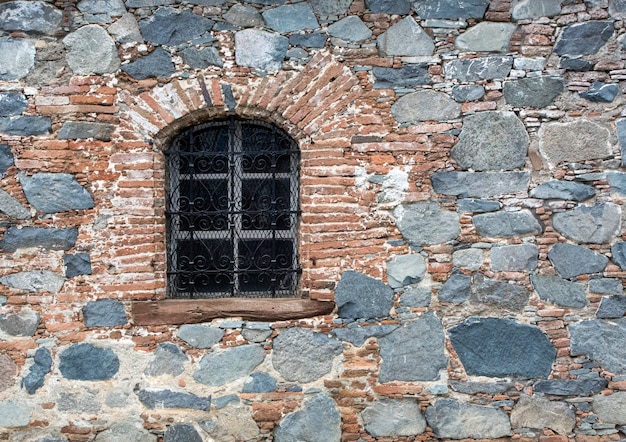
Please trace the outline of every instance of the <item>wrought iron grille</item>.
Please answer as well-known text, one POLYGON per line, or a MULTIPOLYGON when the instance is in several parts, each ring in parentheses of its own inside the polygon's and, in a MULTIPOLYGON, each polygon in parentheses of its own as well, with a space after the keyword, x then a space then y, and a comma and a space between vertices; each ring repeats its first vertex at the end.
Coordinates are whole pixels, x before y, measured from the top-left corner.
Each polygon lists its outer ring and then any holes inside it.
POLYGON ((166 206, 166 215, 168 239, 168 295, 175 298, 213 298, 234 296, 253 297, 288 297, 296 295, 300 271, 297 250, 297 231, 299 215, 299 152, 297 144, 283 131, 265 122, 232 118, 226 120, 213 121, 188 128, 176 137, 166 152, 168 188, 166 206))

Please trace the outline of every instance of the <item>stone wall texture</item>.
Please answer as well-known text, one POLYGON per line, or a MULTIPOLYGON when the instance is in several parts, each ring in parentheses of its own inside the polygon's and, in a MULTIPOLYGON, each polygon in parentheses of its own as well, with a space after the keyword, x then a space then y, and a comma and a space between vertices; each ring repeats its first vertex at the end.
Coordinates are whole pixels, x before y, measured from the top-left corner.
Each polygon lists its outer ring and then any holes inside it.
POLYGON ((598 442, 626 439, 626 233, 624 203, 626 199, 626 2, 618 0, 49 0, 0 2, 0 440, 20 442, 353 441, 506 440, 556 442, 598 442), (140 326, 133 316, 133 304, 166 298, 165 150, 176 133, 191 125, 230 115, 269 121, 297 140, 301 153, 299 250, 302 298, 336 303, 333 315, 269 322, 229 316, 199 323, 140 326))

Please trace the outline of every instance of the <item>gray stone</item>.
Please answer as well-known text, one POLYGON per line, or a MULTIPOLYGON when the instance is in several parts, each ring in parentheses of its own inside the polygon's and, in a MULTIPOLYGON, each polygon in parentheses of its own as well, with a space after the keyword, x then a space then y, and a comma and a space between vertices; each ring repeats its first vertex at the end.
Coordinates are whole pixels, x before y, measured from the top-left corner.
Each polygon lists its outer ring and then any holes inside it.
POLYGON ((436 193, 440 194, 457 196, 463 198, 471 197, 484 198, 527 192, 530 181, 530 174, 527 172, 503 172, 499 173, 491 172, 458 172, 437 172, 431 175, 431 182, 436 193))
POLYGON ((21 382, 22 387, 31 395, 44 385, 46 375, 50 372, 52 365, 52 357, 49 349, 42 347, 35 352, 33 359, 33 363, 29 368, 28 374, 24 376, 21 382))
POLYGON ((601 378, 595 379, 560 380, 542 380, 534 383, 534 392, 544 394, 559 396, 589 396, 593 394, 598 393, 607 387, 608 383, 605 379, 601 378))
POLYGON ((97 347, 87 343, 81 343, 72 345, 60 354, 60 360, 59 369, 64 378, 72 380, 83 380, 87 381, 106 380, 113 378, 118 372, 120 363, 116 354, 110 349, 97 347))
POLYGON ((559 434, 567 435, 571 433, 575 426, 576 422, 574 412, 566 402, 552 401, 542 396, 538 395, 530 397, 523 394, 511 413, 511 424, 513 428, 530 428, 541 429, 548 428, 559 434))
POLYGON ((200 397, 193 394, 173 391, 169 390, 139 389, 136 393, 139 400, 143 405, 150 409, 164 409, 169 408, 192 409, 205 411, 209 411, 211 403, 211 397, 200 397))
POLYGON ((531 77, 518 79, 504 82, 503 91, 506 103, 515 107, 533 107, 540 108, 545 107, 551 104, 557 96, 559 96, 564 89, 564 82, 562 78, 558 77, 531 77))
POLYGON ((612 259, 622 270, 626 270, 626 242, 617 242, 612 245, 611 249, 612 259))
POLYGON ((80 391, 76 393, 61 392, 56 402, 58 410, 62 412, 79 413, 88 413, 94 415, 98 414, 101 410, 101 404, 97 401, 96 393, 92 390, 85 391, 80 391))
POLYGON ((201 359, 199 367, 193 375, 194 379, 198 382, 206 385, 215 386, 220 386, 237 379, 247 377, 254 369, 258 365, 262 363, 265 358, 265 350, 261 346, 252 344, 234 347, 221 351, 208 353, 201 359))
POLYGON ((40 322, 40 317, 38 313, 27 309, 25 309, 15 314, 8 314, 0 315, 0 330, 5 333, 11 336, 30 337, 34 336, 40 322))
POLYGON ((212 414, 212 419, 199 422, 200 427, 211 436, 212 440, 222 442, 228 442, 251 441, 259 440, 259 428, 252 416, 252 413, 245 408, 241 407, 229 407, 212 414))
POLYGON ((580 97, 592 102, 602 102, 606 103, 613 102, 617 96, 619 92, 619 86, 616 84, 608 84, 598 81, 594 81, 591 85, 587 91, 579 93, 580 97))
POLYGON ((10 167, 14 165, 14 158, 10 146, 4 144, 0 144, 0 178, 4 175, 10 167))
POLYGON ((245 327, 241 332, 243 337, 250 342, 258 342, 256 343, 264 342, 273 334, 273 330, 269 326, 269 324, 265 323, 247 323, 245 327))
POLYGON ((4 37, 0 39, 0 66, 3 66, 0 70, 0 80, 19 80, 27 75, 34 66, 36 51, 34 41, 26 39, 17 39, 4 37))
POLYGON ((343 15, 347 13, 348 9, 352 3, 352 0, 309 0, 314 13, 320 16, 339 16, 343 15))
POLYGON ((461 112, 461 108, 460 104, 451 99, 448 95, 442 92, 436 92, 432 90, 425 89, 404 95, 397 100, 391 107, 393 117, 399 122, 413 124, 423 121, 445 121, 455 119, 459 117, 461 112))
POLYGON ((428 307, 430 304, 432 293, 431 289, 427 287, 412 287, 406 289, 402 294, 399 301, 399 306, 404 307, 415 308, 424 307, 428 307))
POLYGON ((548 254, 548 257, 558 274, 565 279, 570 279, 580 275, 598 273, 602 272, 608 263, 608 258, 589 249, 583 246, 571 244, 557 243, 553 247, 548 254))
POLYGON ((604 44, 613 36, 614 30, 614 25, 613 21, 587 21, 589 22, 577 23, 564 27, 556 42, 553 50, 555 54, 572 56, 593 54, 597 53, 604 44))
POLYGON ((481 99, 485 94, 485 90, 483 86, 479 85, 458 85, 453 87, 452 92, 453 97, 455 101, 460 102, 475 101, 481 99))
POLYGON ((358 347, 362 346, 368 339, 373 337, 378 338, 385 336, 397 329, 399 325, 368 325, 370 326, 365 326, 342 328, 335 328, 332 333, 340 340, 349 342, 355 346, 358 347))
POLYGON ((419 26, 411 16, 407 16, 393 25, 385 32, 377 37, 377 43, 378 49, 380 55, 385 57, 396 56, 427 56, 433 54, 435 47, 431 37, 419 26))
POLYGON ((512 68, 513 58, 504 56, 495 56, 491 57, 487 57, 468 59, 459 59, 450 61, 444 63, 444 71, 446 79, 456 79, 462 82, 470 82, 482 80, 488 80, 503 79, 508 76, 512 68))
POLYGON ((448 330, 448 334, 452 344, 460 359, 468 375, 496 377, 521 377, 525 378, 548 377, 556 357, 556 350, 546 335, 537 327, 520 323, 510 319, 471 317, 463 323, 448 330))
POLYGON ((377 14, 402 15, 407 15, 410 11, 411 5, 409 0, 366 0, 365 5, 372 13, 377 14))
POLYGON ((65 278, 59 274, 48 270, 35 270, 15 273, 6 275, 0 278, 0 283, 20 290, 25 290, 31 292, 46 292, 55 294, 60 291, 65 281, 65 278))
POLYGON ((311 7, 308 3, 303 2, 291 5, 284 5, 266 11, 262 13, 263 18, 268 27, 279 33, 286 33, 311 29, 317 29, 319 25, 311 7))
POLYGON ((612 294, 621 295, 623 292, 623 287, 621 281, 617 279, 607 278, 597 278, 589 280, 589 288, 590 292, 604 294, 612 294))
POLYGON ((216 48, 212 47, 202 48, 203 49, 191 48, 187 48, 182 51, 181 54, 184 63, 193 69, 204 69, 210 66, 216 66, 221 67, 223 66, 223 62, 216 48))
POLYGON ((530 196, 534 198, 545 199, 558 199, 578 201, 583 201, 592 197, 595 196, 595 190, 593 186, 583 184, 569 181, 553 180, 542 184, 534 188, 530 192, 530 196))
POLYGON ((266 373, 262 373, 253 373, 246 379, 242 388, 242 393, 269 393, 275 391, 277 386, 277 381, 273 377, 266 373))
POLYGON ((212 399, 212 405, 216 406, 215 407, 215 408, 220 409, 228 406, 229 405, 236 405, 240 403, 240 399, 238 395, 236 394, 231 394, 229 395, 228 395, 217 398, 212 399))
POLYGON ((159 376, 166 375, 177 376, 184 372, 184 365, 188 359, 179 346, 169 343, 163 343, 158 345, 158 346, 154 353, 154 359, 149 363, 143 373, 148 376, 159 376))
POLYGON ((427 264, 425 258, 418 254, 409 254, 407 255, 395 256, 386 262, 386 266, 388 285, 392 288, 399 288, 420 282, 423 278, 427 270, 427 264))
MULTIPOLYGON (((16 116, 12 117, 0 117, 0 132, 7 135, 28 136, 47 134, 51 132, 51 121, 49 117, 27 116, 16 116)), ((0 54, 2 49, 0 48, 0 54)))
POLYGON ((464 381, 458 381, 450 380, 449 383, 451 387, 454 391, 466 394, 475 395, 478 393, 490 394, 490 395, 506 393, 505 392, 516 386, 513 382, 502 382, 504 381, 490 382, 464 381))
POLYGON ((413 0, 413 7, 416 13, 423 19, 453 19, 476 18, 482 18, 489 4, 489 0, 413 0))
POLYGON ((122 43, 131 42, 143 43, 144 41, 140 31, 139 26, 133 13, 127 13, 123 15, 110 26, 108 27, 108 31, 112 37, 114 37, 117 41, 122 43))
POLYGON ((626 17, 626 2, 623 0, 609 0, 609 14, 613 17, 618 18, 622 18, 626 17))
POLYGON ((25 96, 21 93, 15 92, 0 92, 0 117, 12 116, 21 114, 28 106, 28 103, 25 96))
POLYGON ((560 14, 562 0, 515 0, 511 3, 511 7, 510 9, 514 20, 520 20, 544 17, 551 17, 560 14))
POLYGON ((455 39, 455 47, 461 51, 472 52, 508 52, 509 50, 511 37, 518 26, 512 23, 490 22, 482 22, 470 28, 455 39))
POLYGON ((281 35, 271 33, 256 29, 246 29, 235 33, 235 53, 236 63, 241 66, 246 66, 268 71, 276 71, 280 70, 288 48, 289 40, 281 35))
POLYGON ((484 278, 480 273, 474 276, 474 284, 471 292, 470 299, 471 303, 475 304, 479 303, 492 305, 512 311, 521 312, 527 304, 530 297, 530 292, 516 284, 511 284, 505 281, 495 280, 484 278))
POLYGON ((109 428, 97 434, 93 442, 118 442, 122 441, 129 442, 157 442, 157 436, 150 433, 146 430, 140 427, 140 425, 132 422, 120 422, 114 424, 109 428))
POLYGON ((264 25, 263 19, 259 11, 255 8, 247 5, 235 4, 223 15, 223 18, 232 25, 244 28, 253 27, 260 27, 264 25))
POLYGON ((458 303, 463 303, 469 299, 471 292, 471 277, 461 273, 457 270, 453 270, 449 278, 444 283, 439 291, 438 296, 439 301, 443 302, 458 303))
POLYGON ((352 271, 344 271, 339 282, 336 287, 335 294, 335 299, 338 309, 338 315, 342 318, 358 319, 361 318, 383 318, 388 316, 393 305, 394 298, 393 289, 380 281, 359 273, 352 271))
POLYGON ((64 123, 57 136, 58 139, 87 139, 92 138, 96 140, 106 141, 110 141, 113 133, 115 129, 115 125, 111 124, 92 122, 69 121, 64 123))
POLYGON ((480 439, 489 439, 509 436, 511 432, 509 417, 500 409, 463 403, 454 399, 439 398, 426 409, 426 418, 436 437, 440 439, 463 439, 467 438, 480 439))
POLYGON ((626 196, 626 173, 619 172, 615 172, 611 171, 606 174, 606 179, 607 177, 611 190, 611 192, 616 193, 621 196, 626 196))
POLYGON ((374 89, 397 88, 409 88, 421 85, 431 84, 431 79, 428 70, 428 64, 405 64, 399 68, 392 68, 374 67, 372 71, 375 78, 374 89))
POLYGON ((136 79, 141 80, 149 78, 156 78, 160 77, 164 78, 168 78, 175 73, 175 68, 170 55, 165 49, 158 47, 148 55, 137 59, 133 62, 124 65, 120 68, 136 79))
POLYGON ((28 426, 33 412, 32 408, 30 406, 22 404, 14 400, 9 400, 0 402, 0 427, 15 428, 28 426))
POLYGON ((543 229, 536 218, 529 210, 524 209, 516 212, 509 212, 503 211, 490 213, 478 214, 473 217, 473 222, 479 235, 487 237, 506 237, 521 236, 541 233, 543 229))
POLYGON ((531 280, 532 284, 540 299, 562 307, 582 308, 586 306, 588 302, 585 291, 583 286, 577 283, 562 279, 558 276, 546 276, 532 275, 531 280))
POLYGON ((50 250, 68 250, 75 245, 78 234, 78 229, 74 228, 63 229, 53 228, 47 228, 25 227, 22 228, 10 227, 5 233, 0 243, 0 249, 6 252, 11 253, 22 248, 27 248, 38 247, 50 250))
POLYGON ((609 243, 613 238, 619 234, 621 226, 621 211, 620 206, 612 203, 598 203, 593 206, 580 206, 568 211, 554 214, 553 219, 553 227, 560 233, 569 238, 582 243, 589 243, 598 244, 609 243))
POLYGON ((0 30, 7 31, 20 31, 28 33, 43 34, 54 35, 59 29, 63 15, 61 11, 50 4, 43 1, 10 1, 0 5, 0 30))
POLYGON ((301 48, 292 48, 287 51, 286 56, 289 59, 294 59, 303 60, 308 58, 309 57, 309 53, 305 50, 301 48))
POLYGON ((294 327, 282 331, 273 341, 272 365, 286 380, 306 383, 311 382, 320 378, 331 371, 334 357, 342 352, 341 343, 335 339, 310 330, 294 327))
POLYGON ((64 259, 65 277, 70 278, 82 275, 89 275, 92 273, 90 255, 87 253, 78 253, 74 254, 65 254, 64 259))
POLYGON ((559 62, 559 69, 564 69, 574 71, 587 71, 593 69, 593 63, 586 60, 580 58, 576 58, 562 57, 559 62))
MULTIPOLYGON (((164 6, 174 4, 176 0, 125 0, 126 8, 140 8, 147 7, 164 6)), ((187 3, 194 3, 191 0, 187 3)))
POLYGON ((361 413, 365 429, 372 437, 384 437, 413 436, 423 433, 426 428, 426 421, 421 412, 418 402, 414 399, 380 399, 373 404, 366 407, 361 413))
POLYGON ((77 7, 81 12, 89 14, 105 14, 111 17, 118 17, 124 15, 127 11, 124 2, 121 0, 81 0, 77 5, 77 7))
POLYGON ((600 364, 606 370, 615 374, 626 374, 626 348, 623 344, 626 338, 626 318, 617 318, 619 319, 604 320, 600 319, 590 320, 570 324, 568 328, 569 330, 571 342, 570 353, 575 356, 578 355, 584 355, 600 364))
POLYGON ((464 268, 472 271, 476 271, 480 269, 484 261, 484 253, 482 249, 478 248, 467 248, 465 249, 461 249, 453 252, 452 258, 452 262, 454 266, 460 268, 464 268))
POLYGON ((19 201, 18 201, 6 192, 0 188, 0 212, 6 215, 11 218, 20 219, 26 219, 31 218, 30 211, 23 207, 19 201))
POLYGON ((379 378, 380 383, 395 381, 433 381, 439 378, 439 372, 447 367, 448 359, 444 350, 444 344, 445 338, 441 322, 434 313, 430 312, 425 314, 416 320, 406 323, 391 333, 378 339, 380 354, 382 360, 379 378))
POLYGON ((15 383, 18 370, 17 366, 11 357, 5 354, 0 353, 0 392, 4 391, 12 387, 15 383))
POLYGON ((491 257, 491 268, 495 271, 530 271, 536 269, 538 262, 538 247, 532 244, 521 244, 517 245, 505 245, 492 248, 490 253, 491 257))
POLYGON ((41 439, 38 439, 34 442, 68 442, 68 440, 67 439, 63 437, 51 436, 47 436, 41 439))
POLYGON ((41 172, 30 176, 20 173, 19 177, 24 192, 28 202, 38 210, 47 213, 54 213, 72 210, 90 209, 94 207, 94 202, 92 198, 85 188, 78 183, 74 175, 62 173, 49 173, 41 172))
POLYGON ((289 44, 293 46, 297 46, 307 48, 324 48, 327 40, 327 35, 320 33, 313 33, 311 34, 294 34, 290 35, 289 40, 289 44))
POLYGON ((165 433, 163 438, 163 442, 202 442, 202 438, 197 432, 193 426, 189 424, 176 424, 168 427, 165 433))
POLYGON ((500 210, 502 206, 500 202, 496 201, 481 200, 473 199, 458 199, 457 202, 457 212, 481 213, 492 212, 500 210))
POLYGON ((299 411, 291 413, 284 417, 275 430, 274 438, 275 442, 310 441, 318 441, 339 442, 341 438, 341 418, 339 413, 332 398, 323 393, 319 393, 304 403, 304 407, 299 411))
POLYGON ((214 21, 196 14, 187 9, 180 11, 173 8, 162 7, 158 9, 155 13, 148 18, 140 21, 139 26, 144 39, 154 44, 163 45, 175 46, 197 38, 207 32, 212 28, 214 21))
POLYGON ((523 124, 513 112, 488 111, 465 117, 458 143, 451 149, 451 156, 464 169, 471 169, 479 171, 500 170, 509 170, 519 168, 524 166, 530 139, 523 124))
POLYGON ((539 131, 539 149, 550 165, 555 166, 561 162, 581 162, 587 160, 606 158, 612 156, 612 147, 610 141, 610 131, 605 127, 587 120, 578 120, 573 122, 563 123, 549 123, 543 124, 539 131))
POLYGON ((363 22, 358 16, 348 16, 330 25, 327 30, 330 36, 349 42, 360 42, 368 39, 372 36, 372 32, 363 22))
POLYGON ((66 56, 67 62, 70 67, 75 74, 83 75, 88 74, 104 74, 116 72, 120 66, 120 61, 114 41, 104 29, 98 25, 87 25, 67 35, 63 40, 68 51, 66 56))
POLYGON ((593 412, 598 417, 601 422, 620 425, 626 425, 626 392, 615 392, 609 395, 598 395, 593 398, 593 412))
POLYGON ((459 215, 455 212, 440 209, 438 202, 430 203, 416 203, 399 206, 393 212, 398 227, 403 237, 413 246, 433 245, 442 243, 456 239, 460 233, 459 215))
POLYGON ((612 295, 614 296, 603 297, 599 308, 595 316, 600 319, 606 319, 621 318, 626 315, 626 296, 620 295, 612 295))
POLYGON ((520 57, 516 57, 513 64, 514 69, 532 71, 542 71, 545 67, 547 61, 546 58, 540 57, 534 58, 520 57))
POLYGON ((224 330, 214 327, 198 324, 184 324, 181 325, 177 334, 178 338, 183 340, 192 347, 199 348, 209 348, 221 341, 221 340, 224 335, 224 330))

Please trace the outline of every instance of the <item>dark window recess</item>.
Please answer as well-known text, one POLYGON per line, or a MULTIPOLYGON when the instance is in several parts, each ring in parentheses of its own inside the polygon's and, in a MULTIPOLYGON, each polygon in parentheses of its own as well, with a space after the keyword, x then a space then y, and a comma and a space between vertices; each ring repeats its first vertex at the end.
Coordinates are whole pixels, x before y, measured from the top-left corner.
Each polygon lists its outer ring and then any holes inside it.
POLYGON ((233 119, 214 121, 188 128, 175 138, 166 153, 168 181, 166 208, 168 243, 168 297, 175 298, 268 297, 292 297, 297 295, 300 271, 297 249, 297 231, 299 216, 299 151, 296 143, 283 131, 265 122, 233 119))

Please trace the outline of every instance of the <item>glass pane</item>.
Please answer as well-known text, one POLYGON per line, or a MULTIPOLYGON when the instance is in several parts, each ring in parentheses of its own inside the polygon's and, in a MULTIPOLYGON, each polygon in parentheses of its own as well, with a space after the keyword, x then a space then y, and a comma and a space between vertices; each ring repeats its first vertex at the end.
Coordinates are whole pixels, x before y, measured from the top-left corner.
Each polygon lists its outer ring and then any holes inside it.
POLYGON ((243 230, 287 230, 291 228, 290 205, 290 179, 246 179, 242 181, 242 226, 243 230))
POLYGON ((175 270, 177 291, 192 293, 206 293, 230 291, 234 282, 232 278, 234 266, 232 241, 228 239, 197 239, 195 240, 181 240, 177 242, 176 258, 177 266, 175 270))
POLYGON ((201 230, 202 231, 213 231, 224 230, 229 227, 228 218, 228 184, 226 180, 212 179, 186 179, 180 181, 179 212, 181 216, 181 229, 185 231, 201 230))
POLYGON ((267 291, 271 292, 292 289, 293 278, 295 277, 293 270, 294 249, 293 240, 269 240, 240 240, 238 257, 239 275, 239 288, 244 291, 267 291))
POLYGON ((244 172, 253 173, 267 173, 271 172, 282 173, 288 173, 292 170, 290 161, 291 155, 295 148, 294 143, 287 137, 280 133, 263 126, 250 124, 243 127, 242 132, 242 148, 244 153, 242 156, 242 164, 244 172))

